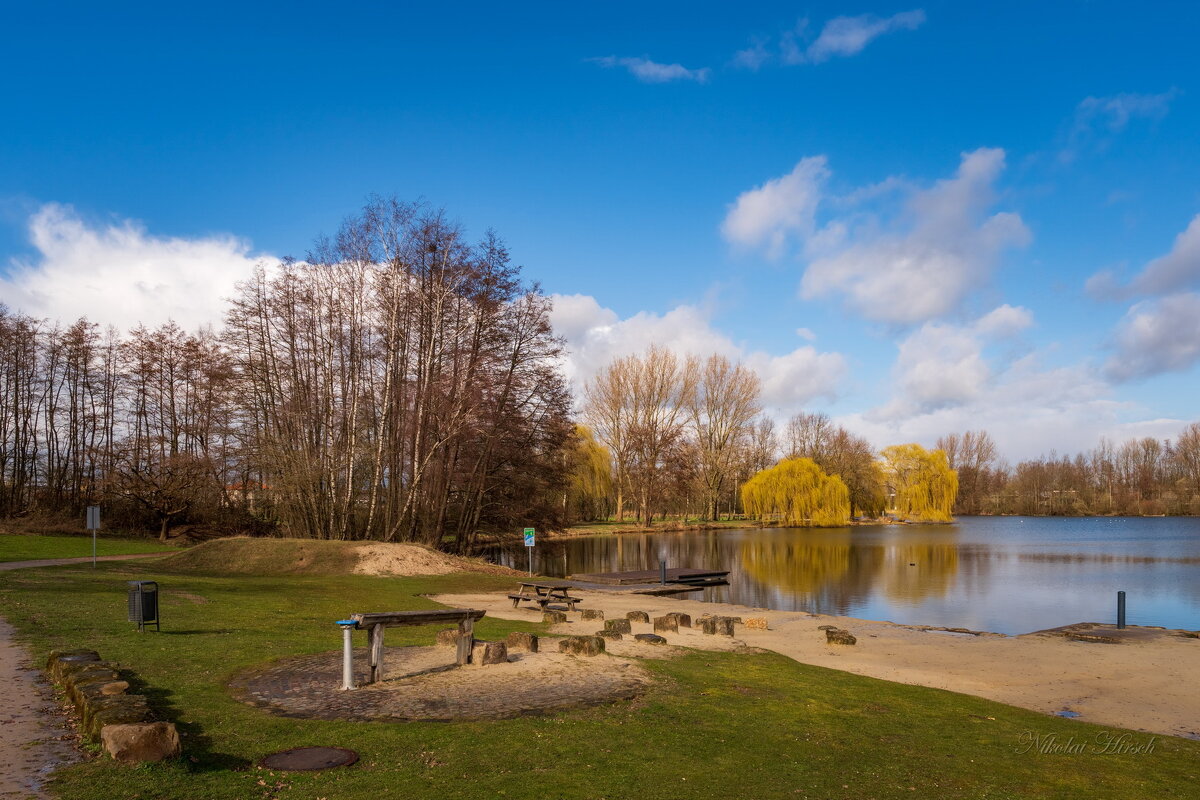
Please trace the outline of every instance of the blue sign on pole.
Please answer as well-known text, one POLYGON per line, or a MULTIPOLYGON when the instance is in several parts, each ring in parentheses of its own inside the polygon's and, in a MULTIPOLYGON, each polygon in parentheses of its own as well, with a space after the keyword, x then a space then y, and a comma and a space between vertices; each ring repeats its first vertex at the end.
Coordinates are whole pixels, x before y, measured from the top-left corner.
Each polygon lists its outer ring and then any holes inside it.
POLYGON ((535 528, 524 528, 524 543, 526 547, 535 547, 535 528))

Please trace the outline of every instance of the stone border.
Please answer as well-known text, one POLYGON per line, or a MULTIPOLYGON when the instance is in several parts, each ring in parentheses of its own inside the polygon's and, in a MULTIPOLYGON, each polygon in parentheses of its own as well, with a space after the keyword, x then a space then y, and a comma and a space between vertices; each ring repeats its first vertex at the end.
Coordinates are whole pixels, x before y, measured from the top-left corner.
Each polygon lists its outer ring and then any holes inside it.
POLYGON ((129 764, 160 761, 180 755, 181 743, 174 723, 156 721, 145 697, 128 693, 129 683, 121 678, 116 664, 102 660, 95 650, 77 649, 51 652, 47 661, 47 671, 53 681, 62 688, 79 713, 82 733, 91 742, 101 744, 114 759, 129 764))

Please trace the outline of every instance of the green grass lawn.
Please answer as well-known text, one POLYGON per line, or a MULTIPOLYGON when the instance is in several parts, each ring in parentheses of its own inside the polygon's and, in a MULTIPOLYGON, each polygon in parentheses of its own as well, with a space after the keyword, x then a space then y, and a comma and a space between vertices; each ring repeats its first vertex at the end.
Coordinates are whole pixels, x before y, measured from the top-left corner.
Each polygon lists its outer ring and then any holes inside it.
MULTIPOLYGON (((24 534, 0 534, 0 562, 61 558, 88 557, 92 556, 92 537, 88 535, 73 536, 24 534)), ((146 538, 117 538, 101 533, 97 538, 97 555, 117 555, 179 550, 177 546, 160 544, 157 540, 146 538)))
MULTIPOLYGON (((133 671, 162 715, 180 723, 186 756, 177 762, 130 769, 100 757, 60 771, 53 789, 68 800, 134 798, 293 798, 338 800, 400 798, 602 798, 647 800, 733 798, 1194 798, 1200 774, 1200 742, 1158 737, 1151 754, 1129 755, 1021 753, 1026 736, 1085 742, 1120 731, 1045 716, 964 695, 897 684, 796 663, 780 656, 694 652, 678 659, 646 662, 658 683, 640 700, 543 716, 479 723, 355 723, 278 718, 234 700, 224 688, 231 673, 281 656, 338 649, 340 635, 332 622, 353 612, 433 607, 422 593, 509 588, 510 580, 486 575, 409 578, 335 577, 220 577, 196 574, 165 574, 146 562, 106 563, 94 571, 88 566, 13 572, 0 580, 0 609, 41 657, 52 647, 91 647, 133 671), (252 766, 263 754, 315 743, 357 749, 363 760, 349 768, 320 773, 269 774, 252 766), (152 578, 161 582, 163 632, 140 634, 125 619, 124 580, 152 578)), ((485 617, 476 628, 481 639, 541 626, 485 617)), ((389 630, 389 644, 433 643, 434 627, 389 630)))

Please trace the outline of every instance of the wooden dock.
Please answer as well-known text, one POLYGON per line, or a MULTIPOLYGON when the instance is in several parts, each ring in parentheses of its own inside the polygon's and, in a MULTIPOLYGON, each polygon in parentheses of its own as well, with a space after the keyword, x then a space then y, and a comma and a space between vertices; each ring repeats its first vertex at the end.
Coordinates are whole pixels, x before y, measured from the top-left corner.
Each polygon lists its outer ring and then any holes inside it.
MULTIPOLYGON (((662 586, 660 570, 641 570, 637 571, 579 574, 568 576, 572 580, 587 583, 611 586, 628 587, 636 586, 645 587, 652 585, 662 586)), ((711 586, 727 585, 726 577, 729 571, 686 568, 672 568, 666 570, 666 584, 677 589, 699 589, 711 586)))

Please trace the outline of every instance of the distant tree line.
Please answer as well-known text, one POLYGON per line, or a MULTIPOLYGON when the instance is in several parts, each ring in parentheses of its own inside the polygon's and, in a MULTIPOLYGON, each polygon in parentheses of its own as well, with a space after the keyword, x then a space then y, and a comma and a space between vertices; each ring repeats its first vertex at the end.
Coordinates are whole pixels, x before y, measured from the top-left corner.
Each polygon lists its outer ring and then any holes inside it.
POLYGON ((960 489, 954 512, 961 514, 1079 515, 1200 515, 1200 423, 1192 423, 1173 439, 1133 438, 1118 445, 1104 438, 1089 452, 1068 456, 1054 453, 1011 466, 1000 460, 993 438, 984 430, 944 436, 937 443, 959 475, 960 489))
POLYGON ((791 418, 781 432, 761 411, 759 378, 753 371, 722 356, 682 357, 654 345, 642 353, 619 358, 604 367, 585 388, 582 416, 588 427, 577 429, 577 447, 567 508, 571 520, 625 519, 628 512, 644 525, 668 518, 710 520, 740 516, 791 525, 845 525, 852 516, 879 517, 888 507, 905 519, 948 521, 957 486, 946 457, 911 444, 877 453, 868 441, 834 424, 827 415, 803 413, 791 418))
POLYGON ((536 286, 524 285, 502 242, 493 233, 472 244, 440 211, 378 198, 343 225, 334 238, 319 240, 306 259, 261 268, 238 289, 221 331, 184 332, 174 324, 120 334, 84 320, 65 327, 0 308, 0 515, 11 517, 44 511, 75 514, 91 503, 105 503, 108 521, 154 525, 164 537, 177 522, 204 522, 239 530, 256 527, 316 538, 413 541, 459 549, 469 548, 478 532, 561 523, 574 441, 568 389, 558 367, 563 347, 548 323, 549 301, 536 286))

